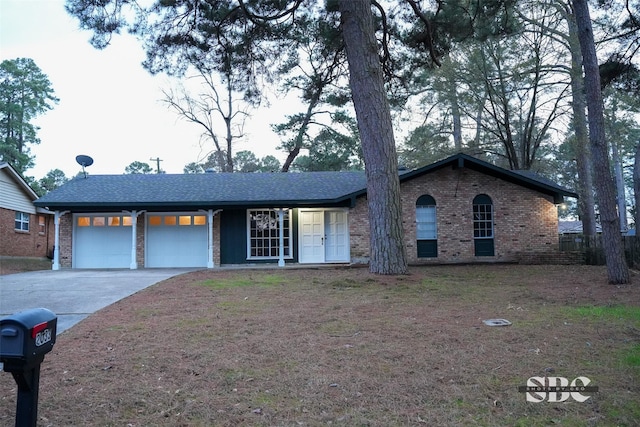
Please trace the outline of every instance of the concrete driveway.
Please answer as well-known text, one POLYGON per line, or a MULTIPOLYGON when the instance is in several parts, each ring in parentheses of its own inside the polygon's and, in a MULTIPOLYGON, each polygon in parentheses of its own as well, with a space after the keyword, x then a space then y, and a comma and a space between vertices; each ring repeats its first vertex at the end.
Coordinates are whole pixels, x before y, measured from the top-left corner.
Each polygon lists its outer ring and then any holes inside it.
POLYGON ((26 309, 42 307, 49 309, 58 316, 57 334, 62 332, 98 310, 149 286, 171 277, 194 270, 195 269, 142 269, 138 270, 80 270, 36 271, 0 276, 0 318, 26 309))

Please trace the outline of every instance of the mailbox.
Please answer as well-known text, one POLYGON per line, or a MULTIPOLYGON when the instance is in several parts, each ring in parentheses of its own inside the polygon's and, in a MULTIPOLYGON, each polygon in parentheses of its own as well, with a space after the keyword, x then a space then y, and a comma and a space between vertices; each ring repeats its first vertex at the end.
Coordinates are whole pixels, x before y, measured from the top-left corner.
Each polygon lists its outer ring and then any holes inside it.
POLYGON ((4 363, 6 372, 14 367, 29 366, 42 362, 44 355, 52 350, 56 338, 57 318, 53 312, 44 308, 37 308, 20 312, 4 318, 0 319, 0 361, 4 363))
POLYGON ((36 308, 16 313, 7 317, 0 319, 0 360, 3 364, 3 370, 11 373, 18 387, 15 424, 16 427, 36 427, 40 370, 45 354, 51 351, 56 340, 57 318, 53 312, 44 308, 36 308))

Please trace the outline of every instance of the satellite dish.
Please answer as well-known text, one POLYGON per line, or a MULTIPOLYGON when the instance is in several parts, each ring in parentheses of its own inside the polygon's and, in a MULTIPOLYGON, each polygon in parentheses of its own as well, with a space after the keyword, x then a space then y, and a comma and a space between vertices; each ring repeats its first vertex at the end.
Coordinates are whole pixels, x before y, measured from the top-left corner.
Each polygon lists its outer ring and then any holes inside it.
POLYGON ((90 156, 84 155, 80 155, 76 156, 76 162, 82 166, 84 168, 92 165, 94 161, 93 160, 90 156))
POLYGON ((90 156, 86 155, 80 155, 76 156, 76 162, 82 166, 82 170, 86 179, 87 175, 85 170, 85 167, 91 166, 92 165, 94 161, 93 160, 90 156))

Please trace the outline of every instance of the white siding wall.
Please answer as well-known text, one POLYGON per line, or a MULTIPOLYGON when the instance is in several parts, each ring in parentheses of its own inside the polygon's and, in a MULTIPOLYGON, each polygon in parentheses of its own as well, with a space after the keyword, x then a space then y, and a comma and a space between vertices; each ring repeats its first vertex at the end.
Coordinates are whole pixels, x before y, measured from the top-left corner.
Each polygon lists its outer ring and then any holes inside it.
POLYGON ((0 207, 12 210, 26 213, 35 214, 36 210, 29 195, 24 192, 20 186, 8 172, 4 169, 0 169, 0 207))

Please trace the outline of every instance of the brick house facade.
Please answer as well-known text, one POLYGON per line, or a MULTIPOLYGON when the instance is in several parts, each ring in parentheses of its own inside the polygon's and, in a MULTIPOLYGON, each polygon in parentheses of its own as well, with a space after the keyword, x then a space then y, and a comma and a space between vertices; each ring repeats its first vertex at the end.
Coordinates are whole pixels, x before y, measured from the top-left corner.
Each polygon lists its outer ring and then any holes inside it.
POLYGON ((53 250, 53 221, 51 213, 43 209, 37 209, 32 203, 39 198, 18 173, 7 163, 0 163, 0 257, 50 257, 53 250))
MULTIPOLYGON (((202 267, 225 264, 283 263, 365 263, 369 261, 370 236, 365 176, 360 172, 326 172, 301 174, 224 174, 145 176, 103 176, 76 180, 74 186, 38 203, 57 211, 59 219, 59 265, 63 268, 78 267, 78 256, 89 251, 99 253, 91 265, 113 256, 113 251, 119 250, 118 268, 170 266, 171 260, 178 259, 195 246, 171 250, 190 238, 199 248, 193 257, 200 259, 194 266, 202 267), (158 244, 166 245, 165 264, 157 265, 158 244), (129 242, 110 240, 109 229, 129 242), (286 220, 287 227, 279 223, 278 211, 286 220), (208 250, 208 261, 200 257, 208 250), (82 239, 73 238, 80 232, 84 233, 82 239), (314 250, 324 251, 317 258, 314 250), (85 194, 95 199, 84 201, 85 194), (84 247, 75 248, 79 240, 84 247), (109 252, 102 249, 113 244, 109 252), (99 220, 94 228, 94 216, 99 220), (135 232, 130 226, 136 222, 135 232), (130 240, 135 235, 135 246, 130 240)), ((408 264, 500 262, 549 263, 559 259, 557 206, 565 196, 576 197, 573 193, 545 180, 523 172, 508 171, 471 157, 460 154, 421 169, 400 173, 402 220, 408 264)))
MULTIPOLYGON (((401 183, 401 198, 405 243, 408 263, 416 264, 495 262, 519 262, 530 263, 547 262, 550 254, 558 254, 558 224, 557 209, 552 197, 538 192, 471 169, 461 168, 444 168, 401 183), (474 256, 472 212, 473 198, 480 194, 486 194, 492 199, 494 207, 495 255, 491 257, 474 256), (436 200, 438 257, 418 258, 416 244, 416 202, 422 195, 430 195, 436 200)), ((357 206, 350 211, 350 231, 352 239, 352 257, 366 259, 369 252, 369 226, 366 196, 358 199, 357 206)))
POLYGON ((4 208, 0 208, 0 256, 17 257, 39 257, 37 258, 51 257, 53 249, 53 227, 51 215, 41 214, 29 214, 29 230, 17 230, 15 227, 15 219, 16 211, 4 208))

